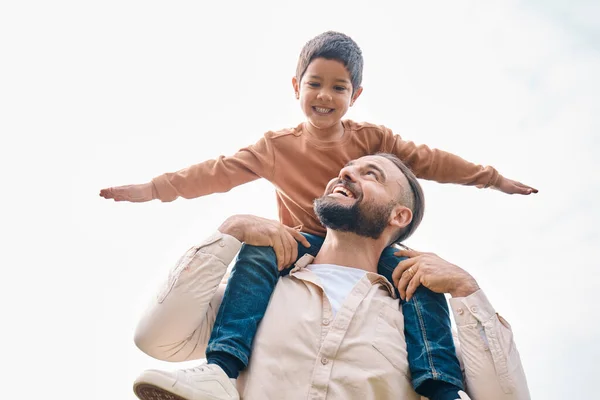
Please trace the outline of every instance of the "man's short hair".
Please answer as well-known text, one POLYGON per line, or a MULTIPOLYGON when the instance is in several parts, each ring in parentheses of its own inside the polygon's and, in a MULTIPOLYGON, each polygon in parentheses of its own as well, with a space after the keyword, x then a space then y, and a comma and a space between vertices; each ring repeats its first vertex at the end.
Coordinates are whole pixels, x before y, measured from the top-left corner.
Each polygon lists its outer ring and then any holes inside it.
POLYGON ((406 178, 409 184, 409 188, 402 190, 398 202, 407 207, 412 211, 412 220, 407 226, 400 230, 399 235, 390 243, 400 243, 412 235, 420 224, 424 216, 425 204, 424 194, 421 186, 417 178, 408 166, 407 166, 395 155, 387 153, 377 153, 376 156, 384 157, 395 164, 401 171, 406 178))
POLYGON ((353 93, 359 88, 362 82, 363 62, 362 52, 356 42, 348 36, 342 33, 332 31, 328 31, 309 40, 304 46, 301 52, 297 65, 296 78, 300 82, 310 63, 316 58, 324 58, 330 60, 335 60, 343 63, 350 75, 353 89, 353 93))

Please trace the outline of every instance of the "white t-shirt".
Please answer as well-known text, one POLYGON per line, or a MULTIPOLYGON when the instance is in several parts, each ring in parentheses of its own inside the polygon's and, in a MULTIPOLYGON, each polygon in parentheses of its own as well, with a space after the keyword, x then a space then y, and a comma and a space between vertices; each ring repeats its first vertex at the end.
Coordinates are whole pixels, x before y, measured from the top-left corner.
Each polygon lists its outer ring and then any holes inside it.
POLYGON ((357 283, 366 273, 366 271, 359 269, 330 264, 311 264, 306 267, 319 277, 325 293, 332 307, 332 311, 335 316, 345 299, 357 283))

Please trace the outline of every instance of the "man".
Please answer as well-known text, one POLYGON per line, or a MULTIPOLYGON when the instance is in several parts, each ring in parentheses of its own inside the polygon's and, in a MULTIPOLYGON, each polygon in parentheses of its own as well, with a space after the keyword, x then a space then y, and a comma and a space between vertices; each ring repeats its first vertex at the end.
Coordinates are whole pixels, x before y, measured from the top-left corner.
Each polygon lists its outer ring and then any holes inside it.
MULTIPOLYGON (((244 399, 419 399, 410 382, 402 315, 394 289, 388 280, 376 273, 379 256, 400 236, 417 228, 422 212, 422 192, 414 175, 394 156, 382 154, 360 158, 350 163, 329 183, 323 196, 315 201, 316 214, 327 229, 326 239, 316 257, 306 255, 298 261, 289 275, 280 279, 253 344, 253 354, 248 367, 235 383, 218 366, 203 364, 195 368, 171 372, 147 370, 135 381, 134 390, 142 400, 157 399, 244 399)), ((222 296, 219 286, 229 264, 243 243, 264 247, 301 238, 297 232, 276 222, 250 216, 237 216, 229 219, 203 244, 189 250, 172 271, 167 284, 138 326, 135 341, 138 347, 155 358, 171 361, 182 361, 202 358, 222 296)), ((473 399, 529 399, 529 394, 523 370, 509 325, 498 316, 473 278, 463 270, 432 254, 404 250, 401 254, 411 257, 399 265, 392 278, 402 297, 408 301, 421 284, 439 293, 448 292, 457 327, 467 391, 473 399)), ((462 392, 452 394, 450 398, 469 398, 462 392)))

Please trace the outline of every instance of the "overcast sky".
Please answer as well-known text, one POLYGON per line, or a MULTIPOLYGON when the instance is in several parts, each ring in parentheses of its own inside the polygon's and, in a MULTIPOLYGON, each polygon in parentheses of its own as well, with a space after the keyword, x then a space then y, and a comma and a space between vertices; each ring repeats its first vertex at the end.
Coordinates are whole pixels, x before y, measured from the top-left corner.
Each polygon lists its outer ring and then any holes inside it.
POLYGON ((239 212, 277 218, 273 188, 261 180, 221 194, 169 203, 119 204, 97 197, 101 187, 149 181, 153 176, 234 151, 258 140, 265 131, 295 126, 304 120, 290 84, 304 42, 325 30, 339 30, 353 37, 364 51, 364 93, 346 117, 385 125, 405 138, 455 153, 471 161, 494 166, 504 175, 540 189, 535 197, 509 196, 496 191, 424 182, 428 206, 422 226, 407 244, 416 249, 432 251, 470 271, 512 327, 534 399, 586 398, 597 390, 600 325, 598 321, 599 192, 600 68, 600 7, 593 1, 342 1, 167 2, 122 0, 118 1, 3 2, 0 6, 0 145, 2 247, 0 281, 3 398, 26 399, 40 398, 133 400, 132 382, 143 369, 176 367, 150 358, 136 349, 131 338, 138 318, 181 253, 213 232, 226 217, 239 212))

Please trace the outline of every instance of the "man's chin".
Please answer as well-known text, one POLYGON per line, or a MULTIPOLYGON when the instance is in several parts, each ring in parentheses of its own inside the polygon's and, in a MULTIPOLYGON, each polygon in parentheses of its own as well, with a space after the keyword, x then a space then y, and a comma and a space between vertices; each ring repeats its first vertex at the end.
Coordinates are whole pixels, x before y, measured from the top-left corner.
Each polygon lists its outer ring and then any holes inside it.
POLYGON ((341 195, 333 195, 329 194, 331 195, 326 195, 318 199, 317 202, 322 206, 330 207, 334 207, 337 209, 348 209, 352 207, 355 203, 355 199, 348 198, 341 195))

